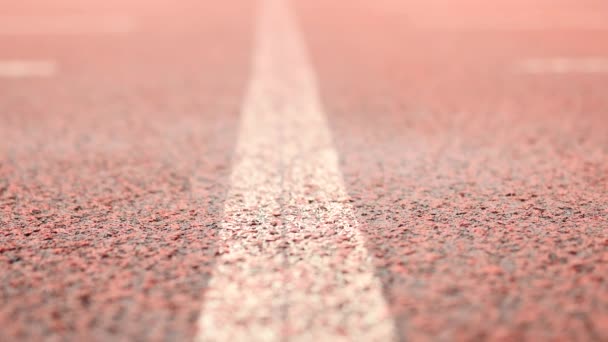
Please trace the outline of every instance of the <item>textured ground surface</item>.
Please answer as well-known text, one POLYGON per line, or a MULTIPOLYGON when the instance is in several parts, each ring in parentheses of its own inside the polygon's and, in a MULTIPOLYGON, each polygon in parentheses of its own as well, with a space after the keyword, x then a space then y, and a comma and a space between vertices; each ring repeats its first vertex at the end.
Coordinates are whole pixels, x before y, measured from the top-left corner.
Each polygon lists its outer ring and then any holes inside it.
MULTIPOLYGON (((608 88, 608 74, 533 75, 518 73, 516 67, 522 59, 608 55, 608 31, 539 29, 536 21, 523 19, 511 26, 494 28, 481 24, 505 21, 506 13, 517 13, 515 5, 454 9, 457 13, 438 23, 421 2, 409 2, 417 16, 409 26, 407 9, 396 15, 362 3, 345 11, 326 3, 319 8, 302 5, 311 48, 317 64, 323 96, 342 162, 343 173, 371 249, 402 335, 410 338, 481 339, 492 338, 527 339, 603 340, 607 338, 608 284, 608 205, 608 100, 604 90, 608 88), (334 29, 328 32, 326 23, 334 23, 334 29)), ((544 6, 546 18, 559 10, 544 6)), ((569 21, 585 22, 581 17, 569 21)))
POLYGON ((53 59, 59 64, 55 78, 0 79, 1 140, 0 191, 1 210, 0 341, 62 336, 77 340, 128 340, 145 338, 187 340, 194 334, 204 290, 215 261, 215 228, 226 190, 242 92, 248 75, 252 7, 244 2, 238 6, 194 5, 163 13, 153 7, 144 10, 135 7, 129 11, 143 14, 134 33, 106 35, 2 36, 2 58, 53 59), (200 22, 200 14, 205 13, 205 23, 200 22))
MULTIPOLYGON (((350 202, 400 337, 405 340, 608 340, 608 72, 528 72, 521 66, 530 60, 608 58, 608 7, 601 1, 497 1, 461 0, 458 7, 445 0, 293 1, 318 80, 319 91, 350 202)), ((188 1, 177 4, 112 1, 95 7, 72 0, 63 0, 44 7, 32 2, 6 6, 1 15, 20 19, 18 24, 0 24, 0 60, 52 60, 58 67, 51 77, 0 78, 0 341, 29 340, 191 340, 195 335, 206 289, 220 255, 217 230, 228 191, 242 103, 251 68, 254 4, 246 1, 217 3, 188 1), (43 19, 52 15, 74 23, 70 28, 43 19)))

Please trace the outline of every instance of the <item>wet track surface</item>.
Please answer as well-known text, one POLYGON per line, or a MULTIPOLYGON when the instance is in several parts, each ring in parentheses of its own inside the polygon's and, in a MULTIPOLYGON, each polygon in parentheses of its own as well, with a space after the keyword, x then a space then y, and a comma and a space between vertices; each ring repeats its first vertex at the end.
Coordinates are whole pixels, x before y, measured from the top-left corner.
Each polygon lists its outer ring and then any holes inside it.
MULTIPOLYGON (((380 1, 376 3, 352 2, 293 1, 293 9, 317 77, 318 94, 327 119, 349 203, 347 211, 352 210, 400 340, 543 340, 600 341, 608 339, 608 97, 608 72, 594 71, 531 72, 524 67, 529 60, 608 58, 608 7, 596 1, 538 2, 532 10, 522 0, 490 6, 470 0, 452 9, 442 1, 380 1)), ((70 18, 135 13, 133 32, 95 32, 94 20, 78 20, 72 29, 86 28, 87 33, 21 34, 0 33, 1 60, 51 60, 58 64, 52 77, 0 78, 0 341, 44 340, 190 340, 202 334, 197 326, 210 280, 225 252, 221 230, 226 196, 230 191, 244 98, 251 75, 256 4, 247 2, 219 4, 187 2, 171 7, 160 1, 145 6, 135 1, 100 5, 96 9, 64 1, 48 8, 27 5, 11 8, 13 16, 70 13, 70 18)), ((289 229, 274 218, 258 228, 289 229)), ((320 238, 302 229, 296 238, 320 238)), ((340 230, 337 218, 328 227, 340 230)), ((279 203, 292 197, 282 193, 279 203)), ((302 136, 284 141, 306 141, 302 136)))

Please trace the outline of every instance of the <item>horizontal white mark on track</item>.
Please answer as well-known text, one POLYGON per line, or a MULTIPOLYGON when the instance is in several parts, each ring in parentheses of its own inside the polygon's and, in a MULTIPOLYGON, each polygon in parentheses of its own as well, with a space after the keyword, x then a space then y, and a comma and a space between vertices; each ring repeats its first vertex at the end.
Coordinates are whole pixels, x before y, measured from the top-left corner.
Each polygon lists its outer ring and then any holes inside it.
POLYGON ((320 102, 313 68, 309 62, 302 39, 283 0, 262 0, 254 57, 252 76, 242 110, 241 124, 229 192, 225 203, 224 216, 219 232, 221 254, 209 284, 199 322, 198 341, 392 341, 395 337, 394 326, 383 293, 346 192, 338 164, 338 158, 320 102))
POLYGON ((592 74, 599 73, 608 73, 608 58, 549 58, 547 59, 531 59, 523 61, 517 66, 519 70, 526 73, 537 74, 557 74, 580 73, 592 74))
POLYGON ((137 26, 135 18, 127 15, 59 15, 37 16, 15 16, 5 15, 0 17, 0 35, 69 35, 92 34, 120 34, 129 33, 135 30, 137 26))
POLYGON ((0 60, 0 78, 16 78, 39 77, 50 77, 55 75, 57 71, 57 67, 56 62, 44 60, 0 60))

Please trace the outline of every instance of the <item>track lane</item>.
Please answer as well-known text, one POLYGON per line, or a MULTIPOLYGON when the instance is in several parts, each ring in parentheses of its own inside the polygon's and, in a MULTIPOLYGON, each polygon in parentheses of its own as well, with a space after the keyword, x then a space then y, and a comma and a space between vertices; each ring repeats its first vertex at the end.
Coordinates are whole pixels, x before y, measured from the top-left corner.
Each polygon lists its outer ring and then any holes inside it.
MULTIPOLYGON (((242 1, 238 5, 186 2, 171 5, 163 16, 142 16, 142 31, 125 34, 32 34, 25 36, 0 35, 1 58, 53 59, 58 65, 53 77, 37 78, 0 79, 0 227, 0 340, 191 340, 196 332, 196 321, 206 285, 216 260, 216 226, 229 180, 230 162, 238 126, 238 112, 249 68, 250 4, 242 1)), ((126 7, 140 14, 134 3, 116 2, 106 11, 118 11, 126 7)), ((42 5, 39 15, 48 14, 42 5)))
POLYGON ((310 66, 302 41, 284 0, 266 0, 261 2, 252 76, 243 107, 241 126, 229 192, 219 233, 223 250, 207 292, 200 319, 200 330, 196 341, 309 341, 318 340, 346 341, 357 339, 372 341, 394 340, 393 324, 355 219, 338 169, 337 158, 318 97, 314 71, 310 66))
MULTIPOLYGON (((387 10, 385 3, 299 1, 297 6, 320 82, 321 95, 340 157, 345 183, 380 278, 403 340, 601 340, 606 338, 606 226, 608 220, 606 202, 607 141, 605 133, 608 104, 603 96, 608 80, 602 73, 526 74, 516 69, 522 59, 562 57, 576 59, 607 56, 606 31, 556 25, 539 29, 537 23, 522 19, 516 26, 492 27, 475 24, 501 15, 503 22, 527 8, 523 3, 499 2, 439 10, 458 13, 450 18, 455 25, 439 25, 428 1, 390 2, 401 11, 387 10)), ((546 6, 546 21, 559 20, 560 8, 546 6)), ((571 4, 579 9, 591 7, 590 2, 571 4)), ((593 13, 607 13, 600 5, 593 13)), ((585 10, 571 12, 580 16, 585 10)))

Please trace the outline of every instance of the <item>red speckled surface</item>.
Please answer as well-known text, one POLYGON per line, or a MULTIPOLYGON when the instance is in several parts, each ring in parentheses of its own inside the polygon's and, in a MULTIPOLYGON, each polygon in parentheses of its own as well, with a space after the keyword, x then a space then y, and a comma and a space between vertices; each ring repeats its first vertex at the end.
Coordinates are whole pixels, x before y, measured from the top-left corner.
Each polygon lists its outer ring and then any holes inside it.
MULTIPOLYGON (((447 12, 448 21, 435 22, 430 3, 420 1, 367 3, 359 0, 344 11, 344 2, 299 2, 299 9, 320 80, 321 91, 341 159, 342 172, 375 261, 402 338, 409 340, 561 340, 598 341, 608 339, 608 96, 608 74, 525 75, 513 69, 521 59, 587 56, 608 56, 608 24, 606 30, 540 29, 538 21, 522 19, 510 26, 509 18, 520 18, 527 5, 498 0, 491 7, 470 1, 447 12), (506 27, 488 27, 482 23, 506 22, 506 27), (403 10, 398 12, 385 10, 391 4, 403 10)), ((547 22, 563 22, 559 14, 569 7, 575 22, 584 22, 587 8, 608 17, 608 7, 595 3, 561 1, 562 5, 537 3, 547 22)))
POLYGON ((58 62, 58 75, 51 78, 0 79, 0 320, 0 341, 33 340, 187 340, 193 337, 205 287, 215 262, 215 228, 226 190, 243 89, 247 80, 250 51, 252 8, 246 1, 237 6, 183 2, 166 12, 160 1, 157 7, 133 3, 92 6, 66 1, 51 7, 62 13, 82 13, 81 7, 92 13, 125 9, 139 16, 138 31, 122 35, 31 35, 20 37, 0 36, 0 58, 52 59, 58 62))
MULTIPOLYGON (((602 1, 555 1, 407 0, 351 1, 293 0, 317 75, 319 88, 352 207, 402 340, 608 341, 608 73, 525 74, 517 65, 529 59, 608 57, 608 6, 602 1)), ((228 188, 243 95, 249 77, 255 7, 249 1, 227 2, 114 0, 96 4, 65 0, 42 5, 34 1, 13 2, 1 0, 2 15, 133 16, 135 31, 115 34, 0 35, 0 59, 56 60, 58 74, 49 78, 0 79, 0 341, 80 340, 192 340, 209 280, 219 259, 217 230, 228 188)), ((279 213, 272 227, 283 227, 279 213)), ((306 234, 301 238, 322 239, 322 235, 306 234)), ((337 227, 326 221, 328 231, 337 227)))

